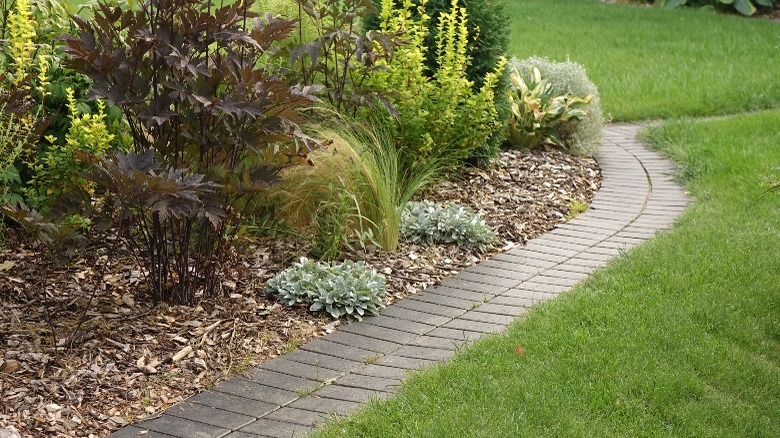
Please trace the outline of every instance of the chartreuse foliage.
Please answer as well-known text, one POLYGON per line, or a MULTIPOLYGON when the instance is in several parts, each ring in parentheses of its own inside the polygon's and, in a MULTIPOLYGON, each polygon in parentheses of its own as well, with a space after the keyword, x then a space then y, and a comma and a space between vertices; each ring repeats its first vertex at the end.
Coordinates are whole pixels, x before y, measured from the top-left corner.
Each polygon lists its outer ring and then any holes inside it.
POLYGON ((385 307, 385 300, 387 296, 384 277, 362 262, 345 261, 341 263, 316 262, 303 258, 291 267, 280 273, 265 284, 268 291, 276 295, 281 302, 289 306, 301 304, 309 305, 309 311, 325 311, 334 318, 349 317, 360 320, 366 315, 376 315, 380 309, 385 307))
POLYGON ((460 352, 451 362, 410 377, 396 395, 384 402, 371 402, 361 413, 331 425, 314 437, 574 436, 579 437, 634 436, 653 437, 744 436, 780 436, 780 342, 780 287, 780 257, 776 257, 780 231, 777 225, 780 196, 764 196, 763 178, 780 162, 780 110, 704 122, 674 122, 649 130, 652 143, 693 171, 686 185, 695 200, 673 229, 625 255, 568 294, 539 305, 509 327, 507 333, 485 339, 460 352), (519 344, 524 354, 515 352, 519 344))
POLYGON ((477 91, 473 91, 473 82, 466 77, 464 70, 470 63, 466 9, 453 0, 451 12, 441 14, 436 45, 438 68, 430 75, 425 63, 427 48, 424 41, 429 33, 429 18, 423 1, 416 7, 408 0, 399 8, 394 8, 392 0, 385 0, 382 4, 380 29, 386 33, 402 33, 405 42, 395 49, 393 59, 376 62, 386 68, 372 74, 370 80, 375 87, 388 90, 390 99, 400 116, 396 134, 408 165, 421 160, 446 158, 454 163, 468 156, 470 152, 483 144, 499 123, 494 103, 494 91, 507 61, 501 60, 495 70, 485 75, 482 87, 477 91))

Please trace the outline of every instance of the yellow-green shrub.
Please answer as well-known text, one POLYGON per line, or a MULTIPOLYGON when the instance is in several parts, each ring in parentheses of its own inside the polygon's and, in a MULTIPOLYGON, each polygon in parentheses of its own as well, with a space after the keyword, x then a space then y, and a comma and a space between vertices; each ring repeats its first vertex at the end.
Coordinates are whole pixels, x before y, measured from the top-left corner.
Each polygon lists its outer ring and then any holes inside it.
POLYGON ((428 22, 430 18, 425 11, 425 0, 415 7, 410 0, 405 0, 402 7, 395 8, 392 0, 383 0, 379 27, 385 33, 402 33, 405 43, 395 49, 394 55, 389 61, 379 60, 386 68, 374 73, 371 78, 373 85, 388 92, 389 98, 399 113, 396 135, 407 164, 432 158, 449 160, 453 164, 468 156, 469 152, 483 145, 499 123, 494 103, 494 89, 507 61, 502 58, 495 70, 485 75, 483 85, 477 92, 473 91, 473 82, 466 77, 465 69, 471 62, 469 47, 466 9, 453 0, 450 12, 441 14, 436 43, 438 67, 431 77, 425 62, 425 39, 429 33, 428 22))

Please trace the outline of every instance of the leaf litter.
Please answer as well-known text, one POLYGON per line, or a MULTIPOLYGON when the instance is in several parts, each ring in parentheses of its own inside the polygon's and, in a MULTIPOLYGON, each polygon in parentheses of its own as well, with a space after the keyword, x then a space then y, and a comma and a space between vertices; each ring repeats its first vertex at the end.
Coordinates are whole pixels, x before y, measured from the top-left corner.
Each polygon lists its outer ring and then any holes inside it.
MULTIPOLYGON (((145 296, 142 272, 128 253, 108 254, 109 246, 97 244, 90 257, 63 268, 53 267, 37 257, 39 247, 10 232, 0 256, 0 430, 16 428, 22 436, 59 436, 99 437, 164 410, 169 406, 322 335, 338 329, 339 323, 300 307, 286 308, 264 293, 264 283, 308 251, 305 243, 281 237, 252 239, 235 248, 222 284, 223 295, 201 300, 193 307, 153 304, 145 296)), ((467 205, 479 213, 501 239, 492 249, 483 252, 454 245, 421 245, 402 241, 397 252, 389 254, 374 250, 351 251, 347 257, 365 261, 385 275, 392 300, 401 299, 438 283, 490 255, 527 242, 566 221, 572 200, 588 204, 600 186, 600 175, 596 161, 555 151, 505 151, 491 168, 466 170, 453 180, 442 182, 418 198, 467 205)))

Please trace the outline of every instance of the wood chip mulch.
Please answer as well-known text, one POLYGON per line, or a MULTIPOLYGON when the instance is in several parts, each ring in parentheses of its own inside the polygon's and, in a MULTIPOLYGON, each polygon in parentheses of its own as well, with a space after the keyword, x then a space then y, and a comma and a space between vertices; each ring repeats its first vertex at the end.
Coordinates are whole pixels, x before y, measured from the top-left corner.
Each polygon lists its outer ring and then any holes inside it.
MULTIPOLYGON (((194 307, 155 305, 146 299, 138 267, 127 254, 108 254, 109 245, 95 247, 90 260, 81 260, 67 268, 54 269, 39 259, 38 247, 6 230, 5 248, 0 253, 0 432, 13 426, 23 436, 98 437, 163 410, 169 406, 334 329, 338 324, 326 316, 283 306, 264 293, 264 282, 306 253, 306 244, 279 235, 245 242, 237 250, 222 284, 224 296, 202 300, 194 307)), ((497 252, 525 243, 566 221, 572 199, 588 204, 600 186, 600 175, 596 161, 554 151, 506 152, 491 169, 468 169, 452 181, 444 182, 422 197, 439 202, 457 202, 478 211, 501 239, 491 251, 481 252, 451 245, 424 246, 401 241, 398 252, 360 251, 349 254, 350 258, 364 260, 386 276, 393 301, 414 294, 497 252)))

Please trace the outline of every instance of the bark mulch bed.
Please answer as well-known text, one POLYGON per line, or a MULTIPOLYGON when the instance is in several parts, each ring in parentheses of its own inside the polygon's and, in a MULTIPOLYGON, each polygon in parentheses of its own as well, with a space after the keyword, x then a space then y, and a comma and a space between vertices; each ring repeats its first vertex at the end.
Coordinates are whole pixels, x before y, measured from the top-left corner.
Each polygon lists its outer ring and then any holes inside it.
MULTIPOLYGON (((306 253, 305 243, 282 237, 259 237, 241 244, 222 283, 225 296, 202 300, 194 307, 155 305, 147 301, 137 265, 127 255, 107 253, 111 245, 97 243, 91 252, 97 263, 80 261, 65 269, 46 265, 38 255, 39 248, 6 230, 5 250, 0 251, 0 430, 14 426, 22 436, 104 436, 124 425, 159 412, 173 404, 334 329, 337 324, 325 316, 282 306, 264 292, 264 282, 306 253)), ((423 196, 439 202, 456 202, 475 208, 495 230, 501 240, 491 251, 480 252, 451 245, 427 246, 403 242, 393 255, 376 251, 350 253, 349 258, 365 260, 386 276, 392 301, 418 292, 493 254, 524 243, 566 221, 572 200, 589 203, 600 186, 600 175, 594 159, 571 157, 558 151, 505 152, 491 169, 471 169, 423 196)))

